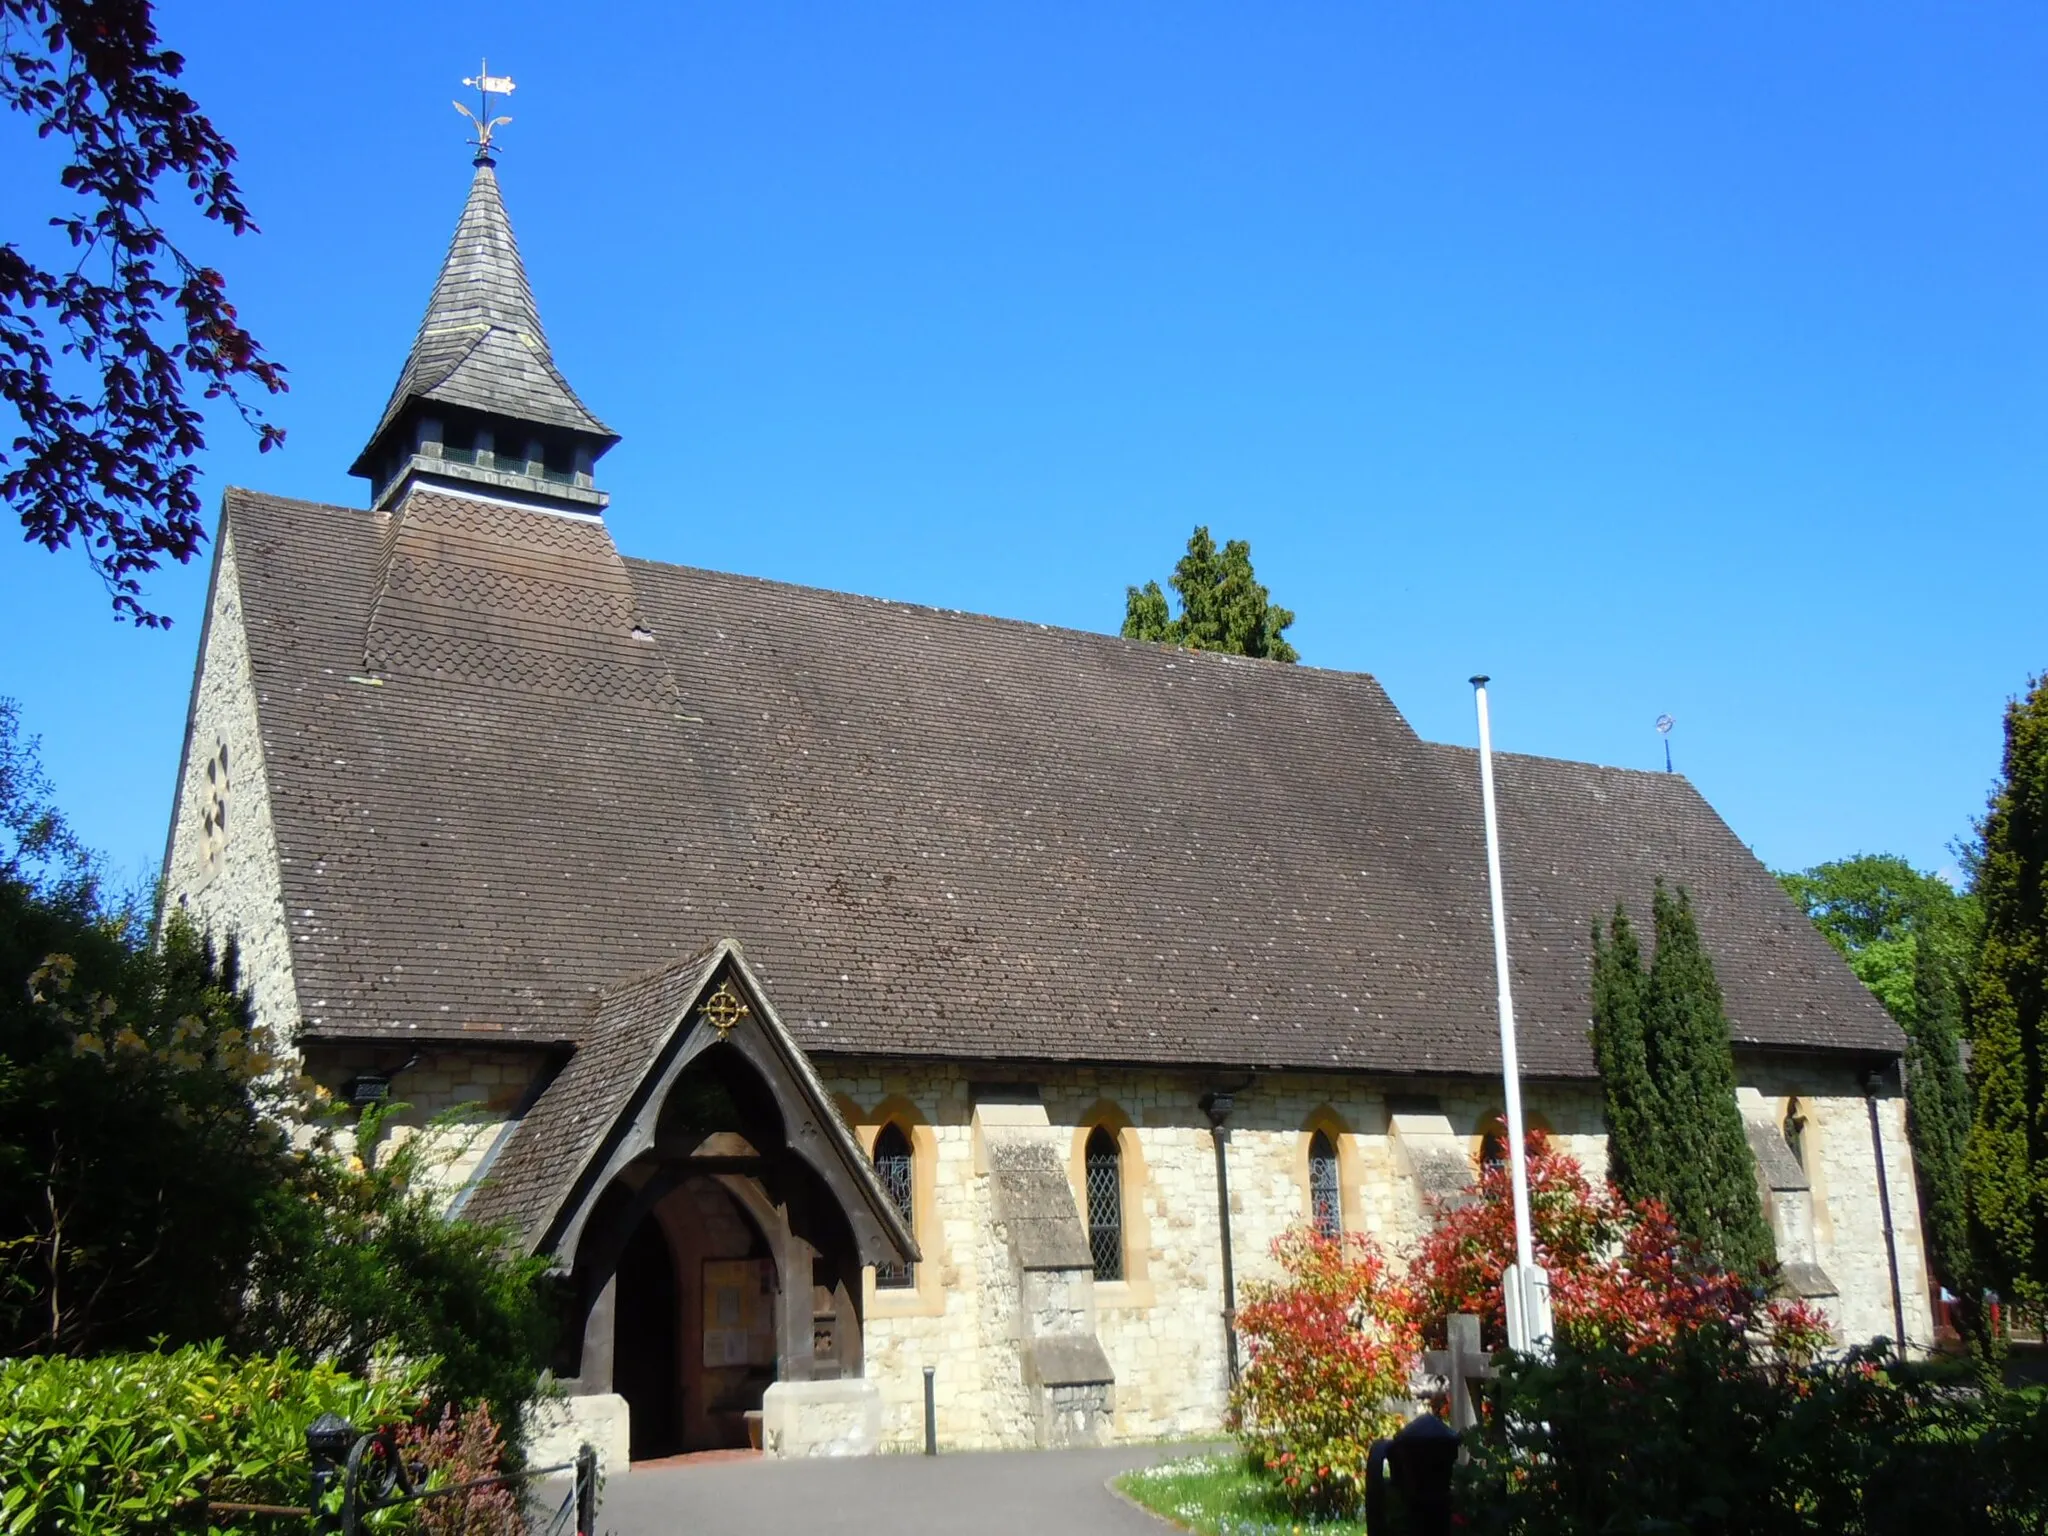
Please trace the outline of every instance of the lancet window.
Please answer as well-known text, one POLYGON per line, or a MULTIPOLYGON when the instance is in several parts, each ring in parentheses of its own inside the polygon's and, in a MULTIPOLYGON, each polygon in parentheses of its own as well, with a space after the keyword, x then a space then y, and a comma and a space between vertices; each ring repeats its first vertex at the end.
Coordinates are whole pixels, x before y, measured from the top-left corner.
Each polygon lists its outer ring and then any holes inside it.
MULTIPOLYGON (((906 1226, 914 1226, 914 1165, 912 1147, 906 1134, 898 1124, 892 1122, 882 1127, 876 1138, 873 1159, 878 1180, 901 1214, 906 1226)), ((888 1262, 876 1266, 876 1284, 879 1289, 907 1289, 915 1286, 914 1263, 888 1262)))
POLYGON ((1329 1136, 1322 1130, 1312 1136, 1309 1152, 1309 1184, 1312 1227, 1323 1238, 1336 1238, 1342 1234, 1341 1181, 1337 1150, 1329 1136))
POLYGON ((1085 1147, 1085 1167, 1088 1232, 1096 1280, 1117 1281, 1124 1279, 1120 1149, 1114 1132, 1100 1125, 1091 1132, 1085 1147))
POLYGON ((1481 1173, 1485 1175, 1508 1167, 1510 1160, 1509 1143, 1504 1119, 1496 1116, 1483 1127, 1479 1157, 1481 1173))

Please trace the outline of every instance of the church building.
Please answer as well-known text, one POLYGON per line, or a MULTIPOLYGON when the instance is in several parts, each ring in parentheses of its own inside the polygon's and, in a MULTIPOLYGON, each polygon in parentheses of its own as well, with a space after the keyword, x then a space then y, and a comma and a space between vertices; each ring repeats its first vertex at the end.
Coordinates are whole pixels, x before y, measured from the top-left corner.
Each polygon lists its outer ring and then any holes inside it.
MULTIPOLYGON (((451 1207, 552 1261, 562 1311, 556 1432, 638 1458, 753 1442, 792 1457, 921 1446, 927 1372, 944 1448, 1055 1445, 1215 1433, 1235 1363, 1230 1309, 1291 1225, 1368 1234, 1397 1257, 1502 1147, 1500 1068, 1478 775, 1471 750, 1420 740, 1372 676, 1210 654, 647 561, 614 545, 600 463, 618 439, 556 369, 486 147, 411 352, 351 471, 368 489, 353 506, 226 492, 165 860, 165 899, 240 948, 260 1019, 338 1099, 404 1101, 403 1125, 446 1138, 451 1207)), ((1509 755, 1497 760, 1506 902, 1529 1116, 1598 1177, 1606 1168, 1601 1095, 1589 1042, 1590 926, 1620 899, 1644 921, 1654 880, 1687 887, 1728 1002, 1745 1118, 1787 1285, 1818 1303, 1845 1340, 1932 1332, 1895 1025, 1684 777, 1509 755)))

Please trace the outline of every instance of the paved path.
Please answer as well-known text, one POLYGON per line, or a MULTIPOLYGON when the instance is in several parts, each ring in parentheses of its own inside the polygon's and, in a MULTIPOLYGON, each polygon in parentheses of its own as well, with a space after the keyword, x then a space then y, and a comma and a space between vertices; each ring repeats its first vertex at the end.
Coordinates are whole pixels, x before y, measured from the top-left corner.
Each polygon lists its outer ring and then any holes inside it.
POLYGON ((959 1453, 930 1458, 907 1455, 789 1462, 763 1459, 721 1460, 641 1467, 607 1482, 598 1527, 611 1536, 876 1536, 927 1536, 964 1531, 989 1536, 1169 1536, 1173 1528, 1120 1499, 1105 1484, 1125 1470, 1194 1453, 1193 1446, 1144 1446, 1072 1451, 959 1453))

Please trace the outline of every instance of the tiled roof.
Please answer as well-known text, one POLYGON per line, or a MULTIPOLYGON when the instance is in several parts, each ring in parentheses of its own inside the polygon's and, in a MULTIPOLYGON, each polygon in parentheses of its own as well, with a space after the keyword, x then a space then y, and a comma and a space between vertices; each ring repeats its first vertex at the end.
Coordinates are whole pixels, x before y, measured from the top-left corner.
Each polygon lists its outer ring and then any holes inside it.
POLYGON ((674 1030, 722 957, 723 949, 713 944, 680 964, 608 988, 592 1001, 585 1042, 524 1117, 466 1214, 481 1223, 511 1222, 525 1236, 537 1238, 571 1183, 581 1174, 664 1039, 674 1030))
MULTIPOLYGON (((421 490, 398 517, 230 492, 226 519, 239 567, 305 1027, 323 1036, 575 1037, 598 990, 735 936, 798 1043, 819 1053, 1469 1073, 1498 1065, 1477 791, 1467 753, 1418 741, 1372 677, 1216 656, 617 557, 600 524, 421 490)), ((1653 875, 1692 887, 1740 1039, 1781 1047, 1896 1052, 1897 1029, 1685 779, 1512 756, 1501 760, 1500 800, 1524 1067, 1537 1074, 1588 1076, 1586 932, 1619 895, 1645 915, 1653 875)))
POLYGON ((722 973, 754 1006, 737 1027, 764 1035, 778 1069, 826 1142, 824 1156, 835 1159, 861 1191, 870 1221, 883 1230, 889 1255, 912 1263, 920 1256, 909 1226, 877 1180, 873 1166, 832 1104, 828 1093, 764 996, 739 946, 725 940, 671 967, 609 987, 595 998, 582 1046, 520 1122, 466 1212, 469 1218, 483 1224, 511 1223, 531 1248, 561 1237, 579 1189, 593 1190, 606 1143, 650 1094, 665 1043, 685 1040, 689 1012, 722 973))
MULTIPOLYGON (((1518 1021, 1560 1031, 1588 1011, 1592 915, 1610 915, 1616 899, 1625 899, 1648 961, 1651 944, 1650 894, 1657 877, 1687 886, 1704 942, 1713 956, 1737 1043, 1895 1050, 1903 1045, 1890 1020, 1755 858, 1685 779, 1675 774, 1624 770, 1556 759, 1495 753, 1496 792, 1501 807, 1504 885, 1510 912, 1518 1021)), ((1475 750, 1430 743, 1476 818, 1480 791, 1475 750)))
POLYGON ((429 401, 532 424, 558 427, 614 442, 616 436, 590 413, 556 368, 491 164, 480 161, 464 208, 420 328, 390 398, 353 473, 371 475, 374 448, 411 399, 429 401))

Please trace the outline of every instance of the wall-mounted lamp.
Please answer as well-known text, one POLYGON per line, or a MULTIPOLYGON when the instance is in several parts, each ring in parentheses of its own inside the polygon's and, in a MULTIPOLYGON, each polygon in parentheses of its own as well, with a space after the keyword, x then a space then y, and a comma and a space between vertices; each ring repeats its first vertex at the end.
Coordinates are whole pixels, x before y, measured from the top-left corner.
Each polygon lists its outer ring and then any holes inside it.
POLYGON ((367 1072, 359 1074, 348 1082, 344 1088, 349 1104, 360 1107, 386 1102, 390 1098, 391 1074, 367 1072))

